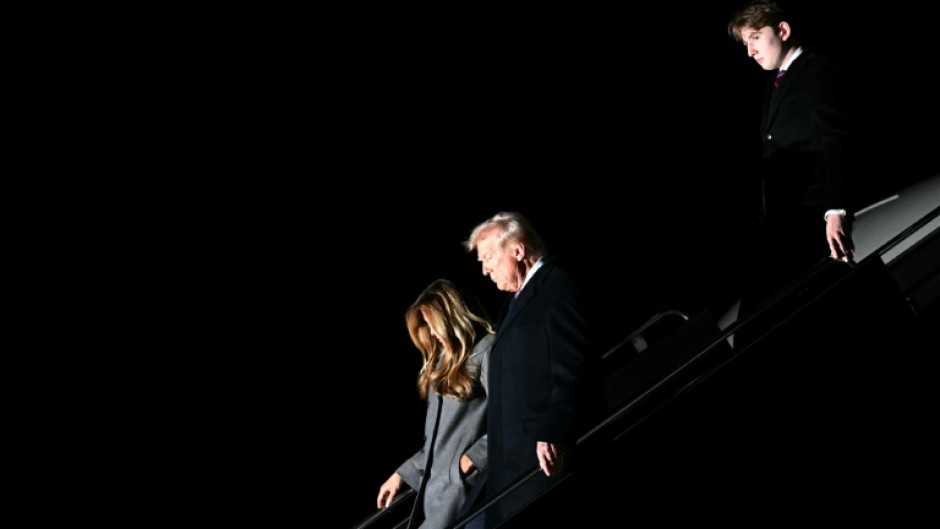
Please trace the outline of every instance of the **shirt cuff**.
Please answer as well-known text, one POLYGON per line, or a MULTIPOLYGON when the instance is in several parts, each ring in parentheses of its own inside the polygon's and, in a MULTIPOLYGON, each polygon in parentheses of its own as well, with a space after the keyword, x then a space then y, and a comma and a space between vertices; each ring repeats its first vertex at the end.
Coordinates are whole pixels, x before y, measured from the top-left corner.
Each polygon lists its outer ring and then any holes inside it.
POLYGON ((834 214, 838 214, 844 217, 847 215, 847 211, 844 209, 831 209, 827 211, 826 211, 824 215, 824 220, 827 220, 829 215, 834 214))

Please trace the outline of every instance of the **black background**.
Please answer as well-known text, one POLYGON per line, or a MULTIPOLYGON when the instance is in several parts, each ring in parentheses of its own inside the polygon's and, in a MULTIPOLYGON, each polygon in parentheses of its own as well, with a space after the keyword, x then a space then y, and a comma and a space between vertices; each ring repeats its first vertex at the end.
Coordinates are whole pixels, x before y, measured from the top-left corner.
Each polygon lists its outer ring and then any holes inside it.
MULTIPOLYGON (((414 386, 420 359, 404 328, 403 311, 432 279, 449 277, 476 293, 495 316, 502 298, 461 245, 476 224, 500 210, 518 210, 528 217, 554 253, 564 256, 584 282, 600 311, 599 341, 611 345, 663 309, 722 312, 733 299, 738 270, 748 265, 744 239, 752 227, 761 97, 768 76, 724 30, 737 2, 709 2, 680 7, 630 4, 616 8, 466 11, 363 7, 355 12, 324 11, 309 25, 283 12, 245 43, 230 99, 213 152, 220 184, 198 190, 201 221, 187 229, 186 297, 177 301, 176 321, 200 330, 192 357, 180 362, 186 385, 167 442, 186 464, 175 485, 205 492, 211 506, 228 515, 336 517, 350 527, 373 512, 378 487, 421 442, 424 408, 414 386)), ((863 199, 873 200, 938 170, 935 90, 921 78, 936 52, 930 26, 881 6, 863 12, 854 2, 839 1, 813 8, 812 26, 832 54, 862 71, 857 84, 870 163, 858 182, 863 199)))

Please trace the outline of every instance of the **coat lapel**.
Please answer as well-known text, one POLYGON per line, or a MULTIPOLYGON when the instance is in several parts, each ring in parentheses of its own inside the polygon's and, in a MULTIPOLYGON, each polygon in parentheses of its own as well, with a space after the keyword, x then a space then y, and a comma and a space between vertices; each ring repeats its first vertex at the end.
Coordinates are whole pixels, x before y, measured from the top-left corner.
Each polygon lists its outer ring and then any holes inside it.
POLYGON ((504 329, 508 328, 511 323, 524 308, 535 294, 535 288, 529 289, 536 286, 530 284, 520 293, 519 297, 514 300, 510 301, 509 306, 499 328, 498 333, 502 333, 504 329))
POLYGON ((522 313, 526 307, 538 294, 545 277, 550 273, 552 267, 550 259, 546 261, 530 280, 529 282, 521 292, 518 298, 510 302, 500 323, 494 343, 498 342, 504 331, 509 328, 518 315, 522 313))
POLYGON ((790 66, 787 70, 781 84, 777 89, 772 89, 772 82, 769 89, 770 93, 769 97, 768 108, 763 125, 765 135, 771 124, 784 97, 795 83, 801 74, 806 56, 810 52, 804 51, 790 66))

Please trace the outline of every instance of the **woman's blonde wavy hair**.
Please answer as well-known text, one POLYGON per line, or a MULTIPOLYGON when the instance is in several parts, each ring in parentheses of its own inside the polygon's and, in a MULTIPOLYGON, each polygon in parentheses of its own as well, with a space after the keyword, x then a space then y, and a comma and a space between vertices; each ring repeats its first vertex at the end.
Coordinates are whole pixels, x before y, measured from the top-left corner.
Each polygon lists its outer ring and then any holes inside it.
POLYGON ((460 400, 466 400, 473 396, 473 381, 480 374, 471 372, 467 363, 475 345, 485 334, 494 332, 493 326, 486 313, 475 298, 462 296, 454 283, 444 279, 438 279, 431 283, 418 297, 405 313, 406 324, 413 343, 422 354, 423 362, 418 378, 417 385, 421 398, 426 400, 429 389, 434 389, 438 394, 460 400), (472 310, 468 303, 475 305, 472 310))

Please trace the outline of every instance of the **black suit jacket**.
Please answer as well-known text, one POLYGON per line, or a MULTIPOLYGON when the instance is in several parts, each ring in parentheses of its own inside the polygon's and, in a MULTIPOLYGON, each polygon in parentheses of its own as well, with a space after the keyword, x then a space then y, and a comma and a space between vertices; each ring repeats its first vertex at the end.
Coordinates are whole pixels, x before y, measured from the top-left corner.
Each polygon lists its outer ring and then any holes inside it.
MULTIPOLYGON (((598 398, 600 385, 596 383, 596 358, 589 336, 589 327, 583 293, 566 271, 558 267, 553 259, 546 259, 515 300, 509 299, 502 310, 490 360, 487 425, 488 440, 487 492, 490 497, 538 466, 536 447, 538 441, 553 442, 573 451, 578 436, 599 416, 598 398)), ((488 516, 491 526, 499 517, 505 517, 551 486, 551 479, 541 474, 502 501, 488 516)))
POLYGON ((793 215, 813 215, 820 232, 823 232, 822 219, 825 211, 831 209, 852 209, 847 191, 847 180, 850 134, 848 101, 841 70, 815 51, 804 47, 804 52, 791 63, 779 87, 774 89, 771 81, 768 86, 761 126, 763 145, 763 220, 772 224, 792 221, 793 215))

